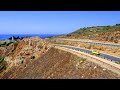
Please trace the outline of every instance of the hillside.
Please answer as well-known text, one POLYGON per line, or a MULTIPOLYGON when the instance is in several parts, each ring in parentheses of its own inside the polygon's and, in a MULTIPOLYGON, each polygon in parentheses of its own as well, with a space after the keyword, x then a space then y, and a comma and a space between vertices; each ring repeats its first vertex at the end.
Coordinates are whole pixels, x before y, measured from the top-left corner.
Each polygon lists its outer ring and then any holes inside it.
POLYGON ((93 40, 106 41, 117 43, 120 42, 120 24, 117 24, 113 26, 95 26, 91 27, 81 28, 73 32, 66 35, 60 36, 63 38, 69 38, 84 39, 89 39, 93 40))
POLYGON ((81 58, 77 56, 72 54, 58 49, 52 48, 51 48, 43 55, 39 58, 30 62, 28 62, 26 67, 23 66, 25 65, 16 66, 10 69, 10 70, 0 77, 0 78, 5 79, 102 79, 100 78, 105 79, 120 78, 119 76, 112 72, 99 66, 98 65, 91 62, 83 58, 81 58))
POLYGON ((0 60, 0 79, 82 79, 80 78, 86 79, 90 79, 94 78, 96 79, 103 78, 107 79, 116 78, 120 78, 118 75, 92 62, 88 61, 88 60, 65 51, 63 51, 59 49, 57 49, 51 46, 50 42, 44 39, 42 39, 38 37, 32 37, 30 38, 23 38, 22 40, 18 40, 18 41, 7 46, 1 46, 0 49, 0 55, 1 53, 0 60), (5 66, 3 70, 3 65, 5 66))
POLYGON ((29 38, 25 38, 22 40, 16 41, 18 42, 11 43, 11 44, 7 46, 5 45, 6 46, 1 46, 0 49, 0 71, 4 68, 2 67, 6 67, 6 70, 5 70, 1 73, 4 73, 4 71, 7 71, 10 67, 18 66, 22 65, 26 66, 27 64, 27 63, 40 57, 44 54, 46 53, 50 46, 48 42, 45 41, 45 40, 38 37, 33 37, 29 38), (7 65, 4 64, 8 63, 7 64, 7 65))

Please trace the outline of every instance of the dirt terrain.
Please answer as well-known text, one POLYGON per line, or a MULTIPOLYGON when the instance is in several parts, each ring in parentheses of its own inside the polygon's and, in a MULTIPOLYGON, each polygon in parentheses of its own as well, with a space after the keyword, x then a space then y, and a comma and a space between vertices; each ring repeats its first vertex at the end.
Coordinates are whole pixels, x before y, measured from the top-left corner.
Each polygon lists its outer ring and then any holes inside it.
POLYGON ((74 46, 80 48, 84 48, 92 50, 96 50, 100 52, 101 53, 105 53, 111 55, 113 55, 119 57, 120 55, 120 48, 118 47, 113 47, 102 45, 97 44, 93 44, 81 42, 74 42, 70 40, 68 41, 57 40, 53 41, 55 40, 52 41, 52 39, 48 41, 52 42, 50 43, 56 44, 60 44, 74 46))
POLYGON ((94 38, 89 38, 92 40, 105 41, 111 42, 120 43, 120 30, 115 30, 117 31, 111 31, 103 33, 97 34, 94 35, 94 38))
POLYGON ((7 57, 6 55, 5 59, 9 64, 10 62, 8 61, 12 61, 16 63, 15 64, 19 65, 21 62, 26 63, 30 61, 28 60, 36 59, 40 57, 40 56, 46 52, 49 47, 48 43, 44 40, 38 37, 33 37, 29 38, 26 38, 18 42, 17 41, 17 45, 14 44, 10 47, 11 46, 7 47, 7 53, 6 51, 7 57))
POLYGON ((1 71, 0 75, 4 74, 5 72, 9 71, 10 68, 19 65, 17 66, 21 65, 19 66, 23 65, 26 66, 28 62, 32 62, 31 61, 39 58, 47 52, 47 51, 50 47, 49 43, 45 41, 45 40, 38 37, 32 37, 28 38, 24 38, 23 40, 20 40, 16 42, 12 43, 8 46, 4 46, 0 47, 0 62, 1 60, 0 65, 0 73, 1 71), (5 67, 5 71, 4 69, 5 67), (7 64, 4 64, 5 63, 7 64))
POLYGON ((51 48, 43 55, 38 59, 28 62, 27 66, 22 65, 18 66, 15 66, 7 72, 2 76, 0 78, 5 79, 115 79, 120 78, 118 75, 97 65, 83 58, 81 58, 68 52, 67 52, 53 48, 51 48))

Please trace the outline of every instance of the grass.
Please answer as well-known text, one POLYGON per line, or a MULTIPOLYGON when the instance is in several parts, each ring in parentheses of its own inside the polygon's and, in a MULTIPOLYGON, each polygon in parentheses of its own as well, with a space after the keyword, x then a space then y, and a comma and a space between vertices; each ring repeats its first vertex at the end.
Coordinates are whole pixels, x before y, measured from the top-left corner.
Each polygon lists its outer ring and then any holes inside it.
POLYGON ((111 42, 118 43, 120 38, 118 34, 117 35, 117 31, 120 31, 120 24, 117 24, 113 26, 97 26, 89 27, 81 28, 71 33, 61 36, 61 38, 77 39, 86 39, 101 40, 110 41, 111 42))
POLYGON ((120 29, 120 25, 116 25, 112 26, 97 26, 91 27, 81 28, 79 29, 74 32, 73 32, 69 34, 77 34, 75 35, 79 34, 88 35, 92 34, 96 34, 100 32, 104 32, 111 31, 118 29, 120 29))
POLYGON ((0 40, 0 45, 7 45, 11 43, 11 41, 9 40, 0 40))

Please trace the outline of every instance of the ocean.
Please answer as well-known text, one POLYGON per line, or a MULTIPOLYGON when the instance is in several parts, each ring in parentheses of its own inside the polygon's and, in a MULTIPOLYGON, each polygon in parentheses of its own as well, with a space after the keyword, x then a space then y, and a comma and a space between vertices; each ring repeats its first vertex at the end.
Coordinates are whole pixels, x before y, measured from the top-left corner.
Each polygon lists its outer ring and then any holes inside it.
POLYGON ((4 35, 6 34, 1 34, 0 36, 0 40, 6 40, 11 37, 13 36, 18 37, 19 36, 20 37, 24 37, 28 36, 32 37, 37 36, 41 38, 46 38, 52 36, 57 36, 59 34, 10 34, 4 35))

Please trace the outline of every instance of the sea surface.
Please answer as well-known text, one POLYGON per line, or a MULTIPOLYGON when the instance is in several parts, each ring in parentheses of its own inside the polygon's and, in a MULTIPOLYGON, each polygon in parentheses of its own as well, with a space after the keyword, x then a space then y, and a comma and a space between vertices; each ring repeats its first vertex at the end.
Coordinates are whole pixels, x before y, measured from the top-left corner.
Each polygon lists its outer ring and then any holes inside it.
POLYGON ((41 38, 45 38, 53 36, 58 36, 58 34, 0 34, 0 40, 7 40, 9 38, 13 36, 18 37, 18 36, 21 37, 26 37, 27 36, 32 37, 37 36, 41 38))

